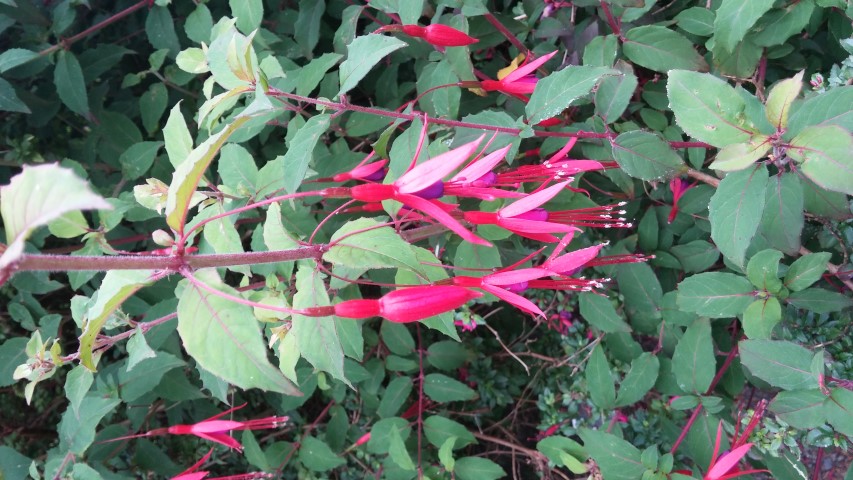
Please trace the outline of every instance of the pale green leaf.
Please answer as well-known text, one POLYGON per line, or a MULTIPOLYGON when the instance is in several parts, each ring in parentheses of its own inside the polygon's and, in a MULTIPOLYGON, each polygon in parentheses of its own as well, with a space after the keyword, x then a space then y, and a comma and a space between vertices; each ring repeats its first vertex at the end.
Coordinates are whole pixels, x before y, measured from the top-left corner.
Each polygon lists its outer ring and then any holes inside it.
POLYGON ((622 46, 624 55, 634 63, 654 71, 663 73, 673 68, 684 70, 707 71, 709 67, 704 59, 696 50, 690 40, 674 30, 658 25, 646 25, 629 29, 625 34, 625 39, 622 46))
POLYGON ((709 167, 710 168, 727 172, 741 170, 753 164, 757 161, 765 157, 772 147, 769 137, 759 134, 750 138, 748 142, 731 144, 726 146, 719 151, 714 161, 709 167))
POLYGON ((247 35, 251 32, 260 27, 264 15, 263 0, 229 0, 229 5, 231 9, 232 15, 237 21, 237 27, 247 35))
POLYGON ((620 72, 609 68, 582 66, 569 66, 561 70, 553 73, 538 81, 535 89, 525 109, 529 124, 533 125, 557 115, 580 98, 589 94, 602 77, 609 74, 617 76, 620 72))
POLYGON ((723 0, 717 10, 714 25, 714 38, 716 42, 728 51, 732 51, 761 16, 773 7, 774 0, 751 0, 747 1, 737 0, 723 0))
POLYGON ((794 101, 798 96, 802 88, 802 82, 804 71, 801 71, 792 78, 780 81, 769 92, 766 103, 766 115, 771 124, 780 129, 786 128, 791 106, 794 101))
POLYGON ((355 87, 380 60, 395 51, 408 45, 404 41, 388 36, 372 34, 355 38, 347 47, 347 58, 341 65, 339 69, 341 87, 338 95, 345 94, 355 87))
POLYGON ((836 125, 808 127, 791 140, 791 144, 787 151, 788 155, 796 161, 800 163, 799 170, 814 182, 826 189, 852 195, 853 191, 853 149, 853 134, 836 125))
POLYGON ((287 175, 284 180, 284 188, 289 193, 294 193, 304 180, 308 167, 314 156, 314 150, 320 138, 328 129, 330 122, 330 115, 322 114, 311 117, 296 133, 289 143, 287 151, 283 157, 284 168, 287 175))

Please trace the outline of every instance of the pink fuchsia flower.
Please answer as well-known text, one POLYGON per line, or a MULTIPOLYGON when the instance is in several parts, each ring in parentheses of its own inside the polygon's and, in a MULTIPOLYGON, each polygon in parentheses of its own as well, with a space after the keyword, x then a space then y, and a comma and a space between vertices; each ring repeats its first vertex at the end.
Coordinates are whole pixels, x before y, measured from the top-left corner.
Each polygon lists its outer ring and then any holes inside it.
POLYGON ((758 469, 739 470, 737 466, 748 453, 753 444, 745 442, 751 433, 758 425, 766 408, 767 402, 762 400, 756 408, 750 421, 742 434, 738 436, 739 423, 732 444, 731 450, 718 457, 723 432, 722 421, 718 424, 717 434, 711 461, 703 480, 724 480, 767 471, 758 469))
POLYGON ((566 157, 577 141, 577 137, 572 137, 565 146, 539 165, 524 165, 508 171, 502 172, 497 175, 497 184, 501 186, 517 186, 522 183, 529 182, 543 183, 552 180, 571 180, 573 176, 579 173, 590 171, 596 171, 615 168, 619 165, 615 162, 601 162, 593 160, 571 160, 566 157))
POLYGON ((410 36, 420 38, 435 46, 446 47, 467 46, 478 42, 478 39, 472 37, 454 28, 440 24, 433 24, 426 27, 422 27, 417 25, 403 25, 401 28, 402 32, 410 36))
POLYGON ((517 198, 524 197, 525 193, 502 190, 496 187, 497 174, 492 171, 505 157, 512 145, 508 145, 472 162, 455 175, 448 181, 443 183, 443 194, 460 197, 478 198, 484 200, 493 200, 497 198, 517 198))
POLYGON ((570 183, 566 181, 551 186, 512 203, 500 209, 496 212, 487 212, 471 211, 463 213, 463 218, 470 223, 475 225, 494 224, 521 236, 544 242, 554 242, 558 240, 552 233, 567 233, 577 231, 576 227, 550 221, 549 212, 539 207, 554 197, 570 183))
POLYGON ((372 182, 381 181, 387 172, 386 166, 388 162, 387 160, 380 160, 380 161, 368 163, 363 163, 349 171, 335 175, 329 180, 336 182, 345 182, 352 179, 372 182))
POLYGON ((253 472, 222 477, 215 477, 207 478, 210 472, 204 471, 197 471, 210 457, 213 451, 212 447, 200 460, 183 472, 171 478, 171 480, 200 480, 204 479, 211 480, 249 480, 273 478, 272 474, 261 472, 253 472))
POLYGON ((554 51, 530 62, 530 57, 527 58, 523 64, 506 75, 501 77, 500 74, 498 80, 483 80, 478 84, 484 91, 498 91, 518 98, 525 102, 529 100, 525 95, 533 93, 535 89, 538 79, 533 72, 553 57, 558 51, 554 51))
POLYGON ((452 311, 471 300, 481 297, 481 293, 455 286, 444 286, 431 285, 398 289, 387 294, 378 299, 349 300, 334 305, 334 314, 341 317, 358 319, 379 316, 393 322, 404 323, 422 320, 445 312, 452 311))
POLYGON ((691 184, 685 180, 679 177, 676 177, 670 180, 669 187, 673 195, 673 204, 668 217, 668 223, 671 223, 676 217, 679 211, 677 203, 685 192, 697 184, 691 184))

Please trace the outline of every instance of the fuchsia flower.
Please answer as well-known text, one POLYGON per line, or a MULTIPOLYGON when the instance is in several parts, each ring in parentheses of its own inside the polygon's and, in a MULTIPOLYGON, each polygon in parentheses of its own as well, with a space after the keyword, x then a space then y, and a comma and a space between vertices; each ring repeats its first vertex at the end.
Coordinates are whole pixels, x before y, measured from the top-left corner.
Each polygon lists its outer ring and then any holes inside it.
POLYGON ((401 25, 402 32, 413 37, 421 38, 427 42, 435 46, 446 47, 467 46, 478 42, 478 40, 454 28, 440 24, 433 24, 426 27, 422 27, 417 25, 401 25))
POLYGON ((558 52, 555 51, 530 62, 530 57, 525 59, 525 63, 520 66, 504 77, 497 80, 482 80, 479 85, 484 91, 498 91, 518 98, 525 102, 529 100, 524 94, 532 94, 539 79, 532 73, 542 65, 552 58, 558 52))
MULTIPOLYGON (((212 447, 200 460, 183 472, 171 478, 171 480, 201 480, 207 478, 210 472, 204 471, 197 471, 210 457, 213 451, 212 447)), ((207 480, 249 480, 273 478, 272 474, 261 472, 252 472, 247 473, 222 477, 212 477, 207 480)))
POLYGON ((109 442, 131 438, 157 436, 170 434, 175 435, 194 435, 200 438, 224 445, 232 449, 242 450, 242 446, 239 442, 229 435, 229 431, 240 430, 254 430, 276 428, 283 425, 288 420, 288 416, 274 416, 244 421, 220 420, 218 419, 244 407, 246 403, 230 409, 197 423, 186 425, 181 424, 149 431, 141 434, 121 437, 110 439, 109 442))
POLYGON ((750 434, 758 425, 766 408, 767 402, 763 399, 756 408, 748 425, 739 436, 739 422, 732 443, 731 450, 718 457, 723 429, 721 420, 719 424, 712 458, 707 472, 702 480, 724 480, 767 471, 758 469, 738 470, 737 466, 746 455, 754 444, 746 442, 750 434))
POLYGON ((695 183, 691 184, 685 180, 679 177, 675 177, 670 180, 669 187, 673 195, 673 204, 668 217, 668 223, 671 223, 676 217, 679 211, 678 206, 678 201, 686 191, 695 186, 695 183))
POLYGON ((350 171, 334 175, 330 180, 336 182, 345 182, 352 179, 364 181, 381 181, 387 172, 386 166, 388 162, 387 160, 381 160, 376 162, 361 164, 350 171))
POLYGON ((340 317, 358 319, 379 316, 391 321, 399 323, 406 323, 422 320, 435 315, 454 310, 469 301, 482 296, 480 293, 456 286, 430 286, 405 287, 386 294, 378 299, 370 299, 348 300, 334 305, 334 314, 340 317))

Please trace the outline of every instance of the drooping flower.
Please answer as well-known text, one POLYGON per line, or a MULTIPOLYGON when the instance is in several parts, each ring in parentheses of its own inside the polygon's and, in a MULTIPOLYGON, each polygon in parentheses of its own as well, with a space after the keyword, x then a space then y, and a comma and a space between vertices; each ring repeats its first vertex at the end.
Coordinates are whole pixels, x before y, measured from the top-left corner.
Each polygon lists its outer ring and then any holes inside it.
POLYGON ((669 187, 673 195, 673 204, 668 217, 668 223, 671 223, 676 217, 679 211, 678 206, 678 201, 686 191, 695 186, 695 183, 691 184, 685 180, 679 177, 675 177, 670 180, 669 187))
POLYGON ((566 157, 579 139, 573 136, 564 146, 541 164, 537 165, 524 165, 497 174, 496 184, 500 186, 518 186, 522 183, 529 182, 542 183, 553 180, 559 181, 570 180, 572 176, 582 172, 604 170, 610 168, 615 168, 619 165, 615 162, 601 162, 594 160, 581 159, 577 160, 571 160, 566 157))
POLYGON ((242 445, 228 433, 235 430, 254 430, 276 428, 285 424, 288 420, 288 416, 274 416, 244 421, 220 420, 220 418, 244 407, 246 403, 230 409, 195 424, 182 424, 156 429, 140 434, 121 437, 110 439, 109 442, 131 438, 167 435, 194 435, 200 438, 224 445, 232 449, 242 450, 242 445))
POLYGON ((171 478, 171 480, 200 480, 204 479, 211 480, 252 480, 273 478, 273 475, 265 472, 253 472, 221 477, 215 477, 207 478, 209 471, 199 471, 199 469, 210 457, 213 451, 212 447, 200 460, 183 472, 171 478))
POLYGON ((421 38, 427 42, 435 46, 446 47, 467 46, 478 42, 478 39, 471 37, 463 32, 443 24, 432 24, 426 27, 422 27, 417 25, 401 25, 402 32, 413 37, 421 38))
POLYGON ((762 400, 756 408, 747 426, 742 434, 738 435, 739 424, 732 442, 731 450, 718 457, 723 429, 721 420, 719 424, 711 461, 703 480, 724 480, 767 471, 758 469, 738 470, 737 466, 746 455, 754 444, 746 442, 750 434, 757 426, 763 416, 767 404, 766 400, 762 400))
POLYGON ((393 322, 404 323, 419 321, 445 312, 452 311, 471 300, 483 296, 478 292, 456 286, 429 285, 403 288, 390 292, 377 299, 370 299, 348 300, 334 305, 334 314, 341 317, 357 319, 368 318, 378 316, 393 322))
POLYGON ((498 80, 484 79, 478 84, 484 91, 496 91, 510 95, 520 99, 525 102, 529 100, 526 95, 534 92, 538 79, 533 72, 542 65, 552 58, 558 51, 554 51, 530 62, 530 57, 526 58, 524 63, 505 75, 498 74, 498 80))

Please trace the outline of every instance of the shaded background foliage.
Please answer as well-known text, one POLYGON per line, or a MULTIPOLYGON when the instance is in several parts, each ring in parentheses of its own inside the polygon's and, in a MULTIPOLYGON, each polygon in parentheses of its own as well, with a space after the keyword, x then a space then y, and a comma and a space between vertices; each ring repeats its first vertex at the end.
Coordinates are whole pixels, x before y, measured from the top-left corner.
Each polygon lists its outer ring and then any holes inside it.
MULTIPOLYGON (((376 55, 375 45, 352 46, 382 23, 442 23, 465 30, 480 43, 442 52, 420 40, 399 36, 360 81, 344 85, 348 104, 393 110, 422 94, 416 108, 438 118, 519 130, 497 135, 491 149, 511 144, 510 164, 536 164, 566 144, 566 137, 535 136, 534 130, 582 136, 569 156, 617 162, 621 168, 583 174, 572 184, 590 194, 564 192, 551 205, 564 210, 621 202, 635 229, 588 229, 571 248, 610 241, 606 254, 644 253, 655 257, 646 264, 595 267, 588 275, 612 278, 603 294, 543 291, 530 295, 549 316, 534 320, 490 299, 465 306, 443 322, 476 323, 475 330, 437 330, 373 320, 339 334, 342 370, 319 364, 307 347, 291 370, 304 397, 237 388, 203 369, 184 350, 173 320, 149 327, 103 352, 94 376, 73 360, 53 371, 28 393, 12 372, 56 343, 66 357, 75 353, 89 299, 110 283, 98 272, 18 272, 4 286, 0 356, 2 435, 0 470, 7 478, 127 478, 177 475, 209 449, 196 438, 169 436, 115 443, 97 441, 168 425, 195 422, 247 401, 240 418, 289 415, 289 424, 277 430, 239 433, 245 455, 219 448, 204 469, 223 475, 259 470, 285 478, 414 478, 420 465, 430 478, 581 478, 601 472, 605 479, 663 478, 707 472, 720 419, 727 439, 746 428, 754 411, 770 403, 748 440, 756 444, 747 460, 777 478, 818 478, 825 457, 835 459, 831 478, 842 478, 841 456, 852 434, 850 304, 851 182, 851 4, 842 0, 669 2, 637 1, 370 1, 370 7, 350 1, 0 1, 0 111, 4 144, 0 183, 5 185, 27 165, 57 162, 71 169, 112 205, 114 210, 70 214, 29 236, 27 252, 97 255, 158 249, 150 234, 165 227, 156 188, 167 188, 177 164, 168 150, 180 116, 186 118, 197 146, 265 93, 246 92, 195 123, 211 96, 241 85, 210 59, 228 57, 227 45, 216 45, 219 19, 232 16, 244 36, 259 28, 251 43, 258 61, 249 73, 287 94, 338 101, 345 60, 376 55), (537 56, 557 50, 528 105, 514 97, 436 86, 491 77, 528 49, 537 56), (723 113, 724 122, 708 125, 708 113, 694 113, 697 103, 723 113), (806 153, 817 150, 841 166, 829 168, 806 153), (559 117, 560 125, 535 129, 528 124, 559 117), (350 447, 370 431, 370 443, 350 447)), ((373 148, 390 159, 392 176, 400 176, 414 154, 422 123, 398 122, 336 102, 325 109, 275 99, 260 121, 234 133, 201 184, 208 214, 229 210, 278 191, 322 187, 302 182, 348 170, 373 148)), ((198 243, 201 254, 291 248, 295 243, 265 243, 264 230, 276 228, 304 240, 338 201, 282 203, 280 210, 257 210, 219 226, 228 234, 203 233, 198 243)), ((490 269, 513 264, 538 247, 515 236, 482 227, 478 232, 497 245, 493 250, 471 245, 437 230, 414 238, 449 266, 490 269)), ((134 292, 105 322, 104 333, 115 336, 178 311, 177 274, 134 292)), ((233 287, 261 281, 257 301, 283 301, 318 279, 289 263, 236 268, 222 275, 233 287)), ((480 130, 434 122, 430 128, 430 156, 475 139, 480 130)), ((329 289, 341 299, 378 296, 379 288, 330 280, 329 289)), ((366 275, 376 283, 415 282, 410 272, 377 268, 366 275)), ((320 228, 315 241, 326 242, 358 214, 336 217, 320 228)), ((343 276, 363 274, 344 259, 335 265, 343 276)), ((115 277, 119 285, 142 285, 143 278, 115 277)))

